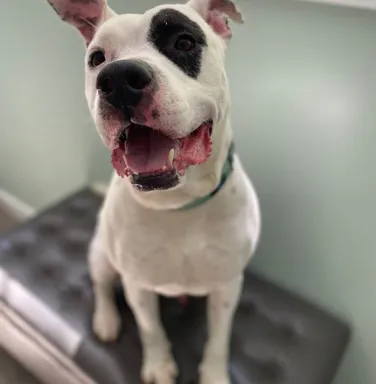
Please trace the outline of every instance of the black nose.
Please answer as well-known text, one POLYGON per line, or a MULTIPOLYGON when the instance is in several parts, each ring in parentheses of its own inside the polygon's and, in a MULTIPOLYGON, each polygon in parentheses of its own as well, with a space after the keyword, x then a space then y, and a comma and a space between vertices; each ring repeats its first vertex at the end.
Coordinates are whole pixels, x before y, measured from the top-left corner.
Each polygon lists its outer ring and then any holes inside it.
POLYGON ((97 78, 97 89, 101 91, 108 102, 116 108, 121 109, 130 117, 132 116, 133 110, 141 100, 143 95, 143 91, 150 85, 153 79, 153 71, 150 65, 145 62, 138 60, 118 60, 106 65, 100 72, 97 78))

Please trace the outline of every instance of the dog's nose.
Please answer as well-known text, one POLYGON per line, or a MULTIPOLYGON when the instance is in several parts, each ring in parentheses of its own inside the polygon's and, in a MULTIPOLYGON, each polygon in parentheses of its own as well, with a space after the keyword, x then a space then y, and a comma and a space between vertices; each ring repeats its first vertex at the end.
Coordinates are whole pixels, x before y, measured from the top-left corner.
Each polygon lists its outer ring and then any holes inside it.
POLYGON ((150 65, 143 61, 137 60, 117 60, 105 66, 100 72, 97 78, 97 89, 101 91, 108 102, 116 108, 124 110, 131 118, 133 111, 134 106, 135 108, 142 98, 144 90, 152 83, 153 77, 153 71, 150 65))

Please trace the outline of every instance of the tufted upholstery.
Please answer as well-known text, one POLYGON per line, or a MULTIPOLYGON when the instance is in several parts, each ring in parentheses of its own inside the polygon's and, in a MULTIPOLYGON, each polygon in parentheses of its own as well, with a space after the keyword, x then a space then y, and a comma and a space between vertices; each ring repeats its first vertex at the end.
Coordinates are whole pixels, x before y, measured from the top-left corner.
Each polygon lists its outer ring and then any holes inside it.
MULTIPOLYGON (((128 384, 139 383, 140 347, 136 327, 131 313, 124 302, 121 293, 117 291, 118 303, 124 318, 124 330, 118 343, 103 345, 92 336, 90 329, 92 306, 92 293, 86 263, 86 253, 88 242, 93 231, 101 198, 86 188, 42 213, 35 218, 0 238, 0 298, 4 305, 15 311, 40 334, 99 384, 128 384)), ((330 315, 305 301, 250 273, 246 277, 244 291, 235 320, 232 340, 230 370, 234 384, 330 384, 347 343, 349 332, 345 325, 330 315)), ((176 300, 161 299, 161 309, 163 321, 174 347, 174 352, 181 371, 180 384, 195 383, 197 366, 200 360, 206 333, 204 299, 191 299, 186 307, 182 307, 176 300)))

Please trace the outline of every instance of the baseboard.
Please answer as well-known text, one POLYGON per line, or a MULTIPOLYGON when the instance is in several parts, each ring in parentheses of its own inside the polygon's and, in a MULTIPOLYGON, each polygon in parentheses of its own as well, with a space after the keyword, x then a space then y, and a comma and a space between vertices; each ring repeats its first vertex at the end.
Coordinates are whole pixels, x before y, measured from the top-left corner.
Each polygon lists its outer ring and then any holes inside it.
MULTIPOLYGON (((28 219, 32 217, 36 214, 36 209, 28 204, 21 200, 17 197, 5 190, 0 188, 0 207, 10 216, 18 220, 24 220, 28 219)), ((91 186, 92 191, 102 196, 106 194, 108 189, 108 185, 102 182, 94 182, 91 186)))
POLYGON ((0 205, 3 210, 12 217, 18 220, 25 220, 35 215, 36 209, 18 198, 10 193, 0 188, 0 205))

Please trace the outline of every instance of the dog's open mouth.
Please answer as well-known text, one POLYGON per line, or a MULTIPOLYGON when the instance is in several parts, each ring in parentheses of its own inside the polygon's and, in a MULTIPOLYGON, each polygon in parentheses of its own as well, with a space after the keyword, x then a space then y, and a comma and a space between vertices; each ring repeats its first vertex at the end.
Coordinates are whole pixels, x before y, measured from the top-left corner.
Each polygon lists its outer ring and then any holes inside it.
POLYGON ((131 124, 120 133, 118 140, 118 144, 112 153, 112 164, 114 168, 121 177, 127 176, 131 178, 132 183, 142 190, 167 189, 174 187, 179 183, 179 175, 183 174, 188 166, 196 165, 204 163, 210 155, 211 151, 211 134, 213 125, 212 121, 205 122, 190 134, 184 138, 174 139, 167 136, 158 131, 143 125, 131 124))

